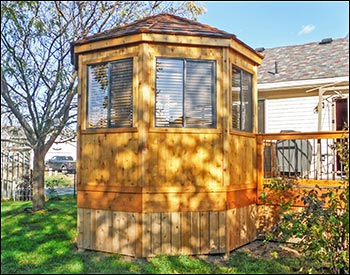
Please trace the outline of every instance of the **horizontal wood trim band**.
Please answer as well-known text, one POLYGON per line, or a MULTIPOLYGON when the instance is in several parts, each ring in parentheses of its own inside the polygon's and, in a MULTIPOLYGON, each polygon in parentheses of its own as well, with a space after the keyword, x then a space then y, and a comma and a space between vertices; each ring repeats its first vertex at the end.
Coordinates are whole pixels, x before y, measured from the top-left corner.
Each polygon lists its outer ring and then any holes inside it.
MULTIPOLYGON (((338 179, 340 180, 325 180, 305 179, 298 179, 293 182, 294 184, 293 188, 296 189, 313 189, 318 187, 318 188, 322 189, 343 187, 344 185, 344 180, 338 179)), ((265 185, 269 185, 272 179, 265 179, 263 184, 265 185)), ((264 190, 264 186, 259 186, 258 191, 260 192, 264 190)))
POLYGON ((256 188, 251 189, 225 191, 217 192, 173 192, 141 193, 106 191, 78 191, 78 207, 82 208, 132 212, 143 213, 175 212, 204 211, 221 211, 250 205, 256 203, 256 188))
POLYGON ((299 139, 317 139, 338 138, 344 138, 349 136, 349 134, 343 131, 325 131, 321 132, 298 132, 278 133, 258 134, 257 136, 264 140, 280 140, 299 139))
POLYGON ((188 186, 186 187, 168 186, 167 187, 165 183, 163 187, 145 187, 127 186, 105 185, 99 184, 101 185, 84 184, 78 185, 78 191, 106 192, 129 193, 135 193, 139 194, 144 193, 142 194, 151 193, 155 194, 162 193, 186 193, 209 192, 217 192, 215 193, 234 191, 252 189, 256 189, 256 183, 252 183, 250 184, 238 184, 227 186, 215 186, 211 187, 203 186, 188 186))
POLYGON ((231 191, 227 193, 227 209, 233 209, 242 207, 254 204, 256 204, 257 198, 256 190, 255 188, 253 189, 242 190, 236 191, 231 191))
POLYGON ((106 192, 96 192, 82 191, 78 191, 77 202, 77 206, 81 208, 95 209, 108 210, 114 210, 126 212, 132 212, 141 213, 142 209, 142 194, 128 193, 106 192))

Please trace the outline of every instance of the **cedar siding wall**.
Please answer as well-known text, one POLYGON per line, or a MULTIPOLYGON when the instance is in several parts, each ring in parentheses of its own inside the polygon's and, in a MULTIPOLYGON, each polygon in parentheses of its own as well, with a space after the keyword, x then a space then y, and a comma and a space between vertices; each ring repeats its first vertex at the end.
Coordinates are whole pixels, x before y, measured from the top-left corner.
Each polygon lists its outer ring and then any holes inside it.
MULTIPOLYGON (((256 79, 256 66, 245 57, 226 47, 187 46, 174 44, 140 43, 131 46, 79 53, 79 116, 78 169, 77 173, 78 185, 78 248, 90 249, 140 257, 149 257, 160 253, 169 254, 193 254, 226 253, 256 238, 255 220, 256 212, 256 165, 256 143, 254 134, 231 131, 230 113, 231 69, 232 64, 253 74, 253 83, 256 79), (155 74, 156 57, 204 59, 216 60, 216 128, 209 129, 163 128, 156 128, 154 124, 155 74), (134 57, 133 103, 134 107, 134 120, 132 128, 114 129, 86 129, 86 69, 89 64, 126 58, 134 57)), ((256 85, 253 84, 253 101, 256 102, 256 85)))
POLYGON ((78 247, 82 248, 122 254, 132 256, 150 257, 160 254, 174 255, 179 254, 191 255, 200 254, 207 254, 226 253, 227 247, 231 250, 250 242, 256 238, 255 220, 256 216, 256 205, 252 205, 225 211, 168 212, 148 213, 140 213, 78 208, 78 247))

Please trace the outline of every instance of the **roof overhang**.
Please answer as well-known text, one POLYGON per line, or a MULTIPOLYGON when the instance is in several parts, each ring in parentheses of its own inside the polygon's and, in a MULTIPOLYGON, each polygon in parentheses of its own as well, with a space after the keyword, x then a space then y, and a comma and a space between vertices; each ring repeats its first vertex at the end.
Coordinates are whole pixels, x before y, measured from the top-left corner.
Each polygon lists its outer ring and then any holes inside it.
POLYGON ((318 96, 320 88, 330 87, 333 89, 327 89, 324 94, 332 94, 337 89, 341 89, 342 94, 349 94, 348 84, 349 86, 349 77, 335 77, 333 78, 313 79, 293 81, 272 83, 260 84, 257 85, 258 91, 258 99, 275 99, 290 98, 301 97, 318 96))
POLYGON ((348 83, 349 81, 349 76, 346 76, 342 77, 327 78, 317 79, 313 79, 301 80, 282 82, 270 83, 258 84, 257 87, 259 92, 272 91, 280 91, 285 90, 296 89, 315 88, 320 85, 335 83, 348 83))
POLYGON ((191 46, 226 47, 238 52, 253 62, 257 65, 261 65, 264 54, 259 53, 247 46, 241 41, 239 39, 229 38, 217 38, 202 36, 193 36, 174 34, 175 35, 151 33, 139 33, 131 35, 90 42, 91 43, 77 44, 71 44, 71 60, 77 69, 77 55, 93 51, 98 51, 110 48, 124 46, 132 44, 146 43, 181 44, 191 46))

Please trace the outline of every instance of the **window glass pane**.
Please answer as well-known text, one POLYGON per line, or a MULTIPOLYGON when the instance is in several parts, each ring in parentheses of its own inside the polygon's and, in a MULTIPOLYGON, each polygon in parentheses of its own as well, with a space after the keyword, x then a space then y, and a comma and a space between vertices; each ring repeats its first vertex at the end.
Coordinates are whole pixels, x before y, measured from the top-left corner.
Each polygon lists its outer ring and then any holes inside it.
POLYGON ((87 128, 102 128, 107 127, 108 96, 108 64, 101 64, 99 65, 92 65, 88 67, 88 93, 87 128))
POLYGON ((156 62, 156 75, 155 118, 156 127, 215 127, 216 122, 215 117, 215 61, 192 60, 164 58, 158 58, 156 62))
POLYGON ((183 60, 175 59, 158 58, 156 62, 156 102, 155 106, 156 118, 156 126, 161 127, 183 127, 183 79, 184 69, 183 60))
POLYGON ((132 116, 133 114, 132 109, 133 103, 132 99, 133 85, 132 87, 133 79, 133 66, 132 59, 124 59, 110 64, 110 112, 109 116, 110 120, 110 127, 132 127, 132 116))
POLYGON ((241 126, 241 71, 236 68, 232 67, 232 128, 240 130, 241 126))
POLYGON ((243 72, 242 79, 242 130, 251 132, 252 130, 252 77, 249 73, 243 72))
POLYGON ((210 61, 187 61, 186 64, 185 98, 185 113, 186 117, 185 122, 185 127, 211 127, 215 126, 214 115, 214 94, 213 90, 214 70, 214 62, 210 61))
POLYGON ((87 128, 127 127, 132 127, 133 113, 133 104, 132 100, 133 92, 133 59, 129 58, 108 63, 88 66, 88 87, 87 110, 87 128))
POLYGON ((244 71, 232 66, 232 128, 235 129, 244 131, 251 132, 253 128, 252 109, 253 104, 252 99, 252 75, 244 71))

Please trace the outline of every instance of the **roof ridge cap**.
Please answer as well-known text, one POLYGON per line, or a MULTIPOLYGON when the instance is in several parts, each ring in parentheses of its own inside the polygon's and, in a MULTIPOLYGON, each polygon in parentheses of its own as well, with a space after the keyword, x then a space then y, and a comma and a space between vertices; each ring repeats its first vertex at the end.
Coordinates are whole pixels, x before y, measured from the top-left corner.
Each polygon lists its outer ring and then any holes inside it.
MULTIPOLYGON (((275 47, 265 48, 265 50, 275 49, 282 48, 293 47, 304 46, 312 44, 319 44, 320 41, 313 41, 311 42, 304 43, 302 44, 286 45, 279 46, 275 47)), ((334 41, 339 41, 339 40, 343 41, 345 40, 349 40, 349 37, 345 36, 347 37, 342 37, 333 39, 332 43, 336 42, 334 41)))
MULTIPOLYGON (((211 31, 224 33, 228 35, 230 35, 234 38, 236 38, 236 35, 228 32, 211 26, 197 21, 193 19, 191 19, 184 17, 178 16, 180 15, 173 14, 166 12, 162 12, 151 16, 143 17, 145 18, 135 21, 134 21, 129 24, 139 23, 139 21, 146 20, 147 20, 153 17, 154 18, 162 16, 167 16, 172 17, 190 24, 196 24, 194 25, 205 27, 211 30, 211 31)), ((158 20, 151 25, 152 26, 147 27, 147 29, 151 29, 151 27, 161 20, 159 20, 158 18, 158 20)), ((120 26, 118 27, 123 27, 127 25, 122 25, 124 26, 120 26)))

